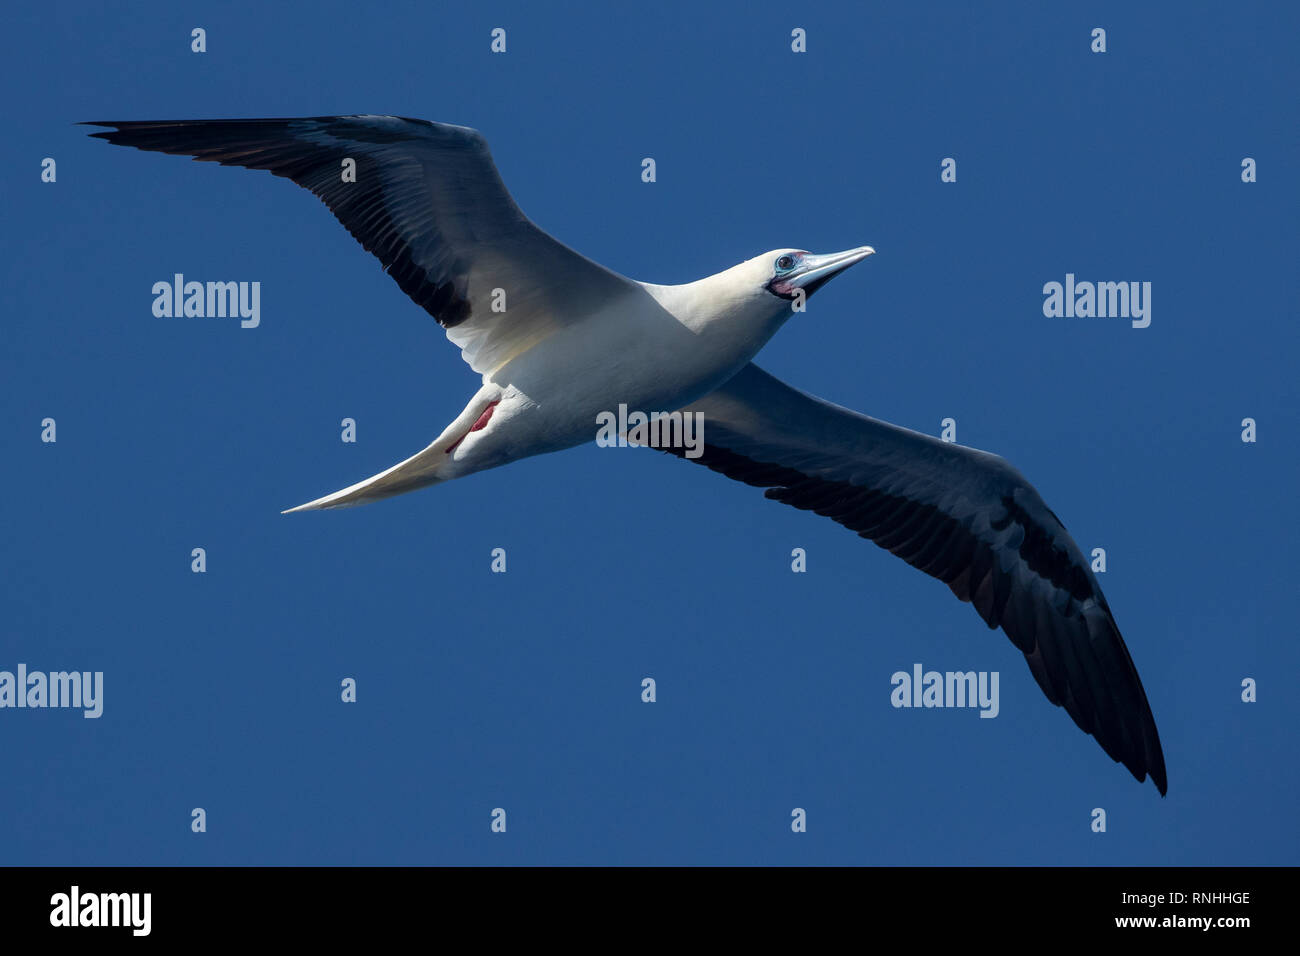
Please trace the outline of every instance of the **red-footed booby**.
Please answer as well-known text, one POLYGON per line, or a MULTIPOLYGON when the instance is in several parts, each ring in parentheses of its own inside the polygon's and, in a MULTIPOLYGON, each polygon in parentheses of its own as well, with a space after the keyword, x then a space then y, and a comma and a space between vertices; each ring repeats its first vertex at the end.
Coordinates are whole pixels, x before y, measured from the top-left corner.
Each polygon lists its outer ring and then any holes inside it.
POLYGON ((440 323, 483 383, 464 410, 424 450, 373 477, 290 511, 328 509, 360 504, 592 440, 598 415, 618 407, 703 413, 704 451, 692 459, 741 482, 766 488, 766 496, 831 518, 948 585, 959 599, 972 603, 989 628, 1001 626, 1022 653, 1043 692, 1141 782, 1149 775, 1163 796, 1167 786, 1162 750, 1146 694, 1094 573, 1066 529, 1023 476, 1003 459, 861 415, 793 389, 751 363, 759 351, 810 294, 874 250, 865 246, 826 256, 791 248, 772 250, 696 282, 666 287, 623 278, 564 246, 526 218, 504 187, 482 136, 473 129, 389 116, 340 116, 315 118, 92 123, 110 129, 92 134, 116 144, 262 170, 290 179, 315 194, 411 297, 440 323), (355 176, 340 172, 350 158, 355 176))

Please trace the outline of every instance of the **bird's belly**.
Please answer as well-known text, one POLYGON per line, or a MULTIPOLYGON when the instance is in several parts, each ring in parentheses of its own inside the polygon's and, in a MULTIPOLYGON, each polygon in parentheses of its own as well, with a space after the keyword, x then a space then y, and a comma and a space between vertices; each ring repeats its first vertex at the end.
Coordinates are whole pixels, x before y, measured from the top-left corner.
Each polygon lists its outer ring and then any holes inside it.
POLYGON ((707 394, 736 372, 735 361, 717 353, 693 333, 677 324, 635 315, 625 322, 612 316, 575 325, 544 340, 484 379, 503 391, 488 426, 466 439, 465 446, 456 453, 461 473, 493 467, 517 459, 595 441, 611 419, 622 424, 636 411, 648 416, 671 413, 707 394))
POLYGON ((646 412, 675 410, 707 394, 738 371, 748 360, 748 356, 725 354, 715 341, 707 340, 686 328, 660 309, 653 313, 635 312, 628 315, 604 316, 572 326, 544 340, 491 376, 499 386, 513 385, 543 409, 550 409, 560 418, 569 417, 575 425, 588 425, 596 413, 617 409, 620 404, 646 412))

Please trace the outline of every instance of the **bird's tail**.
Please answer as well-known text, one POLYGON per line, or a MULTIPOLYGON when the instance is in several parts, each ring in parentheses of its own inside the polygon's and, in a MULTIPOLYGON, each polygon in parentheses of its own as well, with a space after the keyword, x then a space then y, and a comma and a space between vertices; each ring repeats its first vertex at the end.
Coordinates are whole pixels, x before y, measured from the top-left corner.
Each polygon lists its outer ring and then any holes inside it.
POLYGON ((452 452, 502 396, 497 386, 483 386, 458 417, 444 429, 441 435, 419 453, 365 480, 318 499, 286 510, 283 514, 305 511, 349 507, 401 494, 455 477, 449 470, 452 452))

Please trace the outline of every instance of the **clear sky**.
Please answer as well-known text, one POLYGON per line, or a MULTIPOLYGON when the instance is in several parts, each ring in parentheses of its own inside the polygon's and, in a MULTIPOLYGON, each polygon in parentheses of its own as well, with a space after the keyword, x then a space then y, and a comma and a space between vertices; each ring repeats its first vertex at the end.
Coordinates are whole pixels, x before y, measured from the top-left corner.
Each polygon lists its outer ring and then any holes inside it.
POLYGON ((0 669, 103 671, 103 714, 0 708, 0 863, 675 863, 1236 864, 1297 862, 1296 355, 1298 8, 1285 4, 744 4, 742 15, 706 4, 581 5, 319 4, 23 4, 10 9, 0 48, 7 99, 3 157, 4 320, 1 326, 0 669), (561 240, 622 274, 659 283, 690 281, 777 246, 825 252, 871 243, 879 253, 829 285, 766 346, 759 365, 832 401, 935 435, 953 417, 959 442, 1003 454, 1027 475, 1085 550, 1106 549, 1103 586, 1148 692, 1168 761, 1169 797, 1136 782, 1041 694, 1019 652, 939 583, 827 520, 764 500, 762 493, 656 451, 583 446, 358 509, 284 517, 278 512, 366 477, 420 449, 462 409, 478 382, 440 330, 307 192, 271 175, 116 148, 90 138, 76 120, 293 116, 385 112, 479 128, 522 209, 561 240), (261 282, 261 323, 153 317, 151 287, 175 275, 261 282), (891 674, 914 666, 1000 673, 1000 713, 890 707, 891 674), (1151 321, 1045 317, 1043 286, 1070 273, 1080 280, 1151 282, 1151 321), (207 53, 191 53, 191 28, 207 29, 207 53), (806 548, 808 572, 791 573, 791 549, 806 548), (492 549, 507 549, 507 573, 490 572, 492 549), (506 53, 489 51, 492 28, 507 30, 506 53), (1090 52, 1092 28, 1106 29, 1106 53, 1090 52), (507 810, 507 833, 489 831, 495 807, 507 810), (207 811, 207 833, 190 832, 193 808, 207 811), (341 442, 341 419, 355 418, 358 441, 341 442), (792 809, 807 810, 807 833, 791 832, 792 809), (657 681, 657 702, 641 702, 642 678, 657 681), (807 53, 791 51, 793 28, 807 30, 807 53), (1091 832, 1093 808, 1106 809, 1107 832, 1091 832), (641 182, 644 157, 656 159, 657 182, 641 182), (941 183, 941 160, 952 157, 958 181, 941 183), (1257 161, 1257 183, 1242 182, 1243 158, 1257 161), (56 420, 56 443, 41 442, 42 419, 56 420), (208 571, 191 572, 191 549, 202 547, 208 571))

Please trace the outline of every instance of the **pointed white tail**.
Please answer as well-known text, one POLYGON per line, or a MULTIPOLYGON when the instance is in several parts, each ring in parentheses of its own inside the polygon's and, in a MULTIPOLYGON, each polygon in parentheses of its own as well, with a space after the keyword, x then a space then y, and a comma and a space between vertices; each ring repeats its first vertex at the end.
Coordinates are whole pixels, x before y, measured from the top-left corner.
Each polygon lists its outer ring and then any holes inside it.
POLYGON ((365 480, 323 497, 287 510, 283 514, 313 510, 320 510, 353 506, 397 495, 448 479, 447 473, 439 474, 448 461, 448 455, 470 431, 480 417, 502 397, 500 387, 486 384, 474 397, 458 417, 425 449, 403 461, 365 480))

